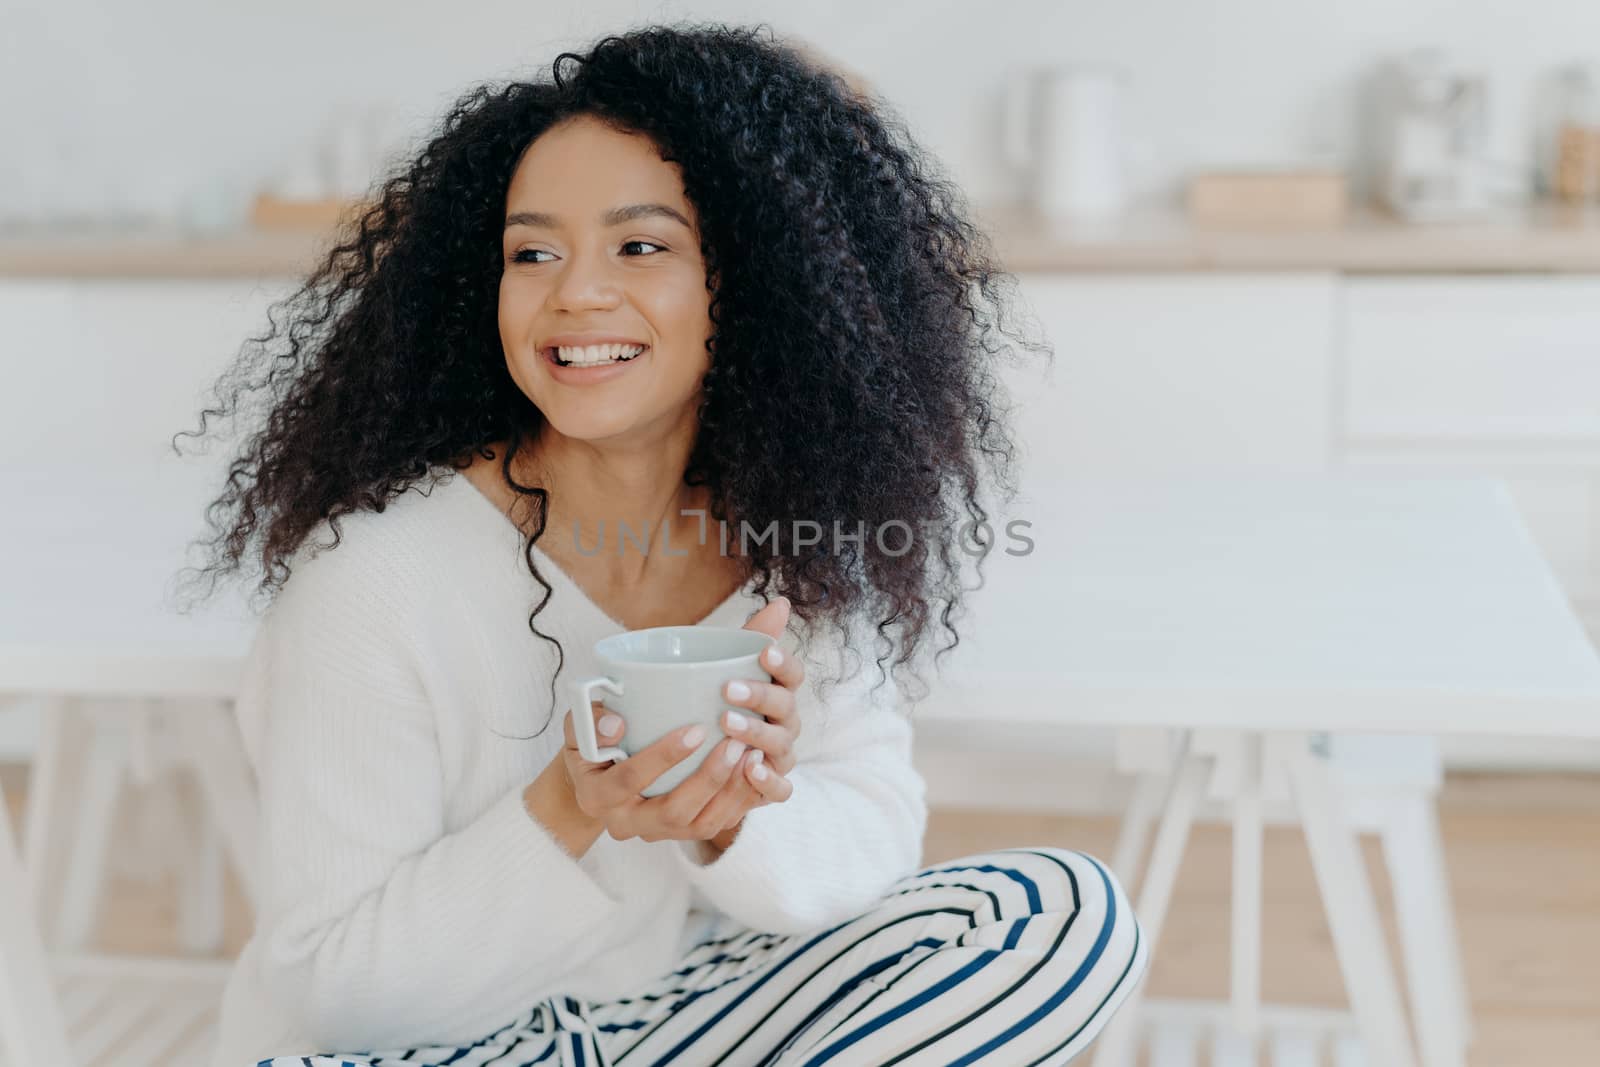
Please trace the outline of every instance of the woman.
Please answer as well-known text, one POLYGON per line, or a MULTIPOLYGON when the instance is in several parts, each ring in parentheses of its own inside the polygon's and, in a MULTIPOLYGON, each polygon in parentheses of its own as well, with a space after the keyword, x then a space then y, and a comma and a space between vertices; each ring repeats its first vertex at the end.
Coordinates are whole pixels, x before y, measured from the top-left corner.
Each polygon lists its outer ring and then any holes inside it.
MULTIPOLYGON (((640 30, 557 59, 552 80, 471 92, 302 289, 276 347, 270 334, 202 420, 235 411, 244 392, 265 390, 265 416, 216 506, 214 577, 258 558, 272 603, 252 653, 237 712, 259 783, 264 835, 257 927, 227 990, 217 1064, 711 1064, 1064 1063, 1089 1042, 1143 973, 1145 953, 1125 897, 1098 862, 1062 848, 1010 849, 918 870, 926 810, 899 698, 936 627, 954 644, 963 519, 981 518, 985 470, 1003 481, 1010 452, 990 363, 1003 344, 999 274, 949 186, 876 108, 767 34, 718 27, 640 30), (690 623, 754 628, 779 639, 763 663, 774 681, 726 691, 727 703, 760 713, 741 733, 735 713, 691 776, 659 798, 639 792, 705 742, 678 728, 621 763, 589 763, 576 750, 570 710, 555 736, 557 681, 594 674, 593 642, 623 629, 690 623)), ((628 723, 594 705, 602 745, 624 737, 628 723)))

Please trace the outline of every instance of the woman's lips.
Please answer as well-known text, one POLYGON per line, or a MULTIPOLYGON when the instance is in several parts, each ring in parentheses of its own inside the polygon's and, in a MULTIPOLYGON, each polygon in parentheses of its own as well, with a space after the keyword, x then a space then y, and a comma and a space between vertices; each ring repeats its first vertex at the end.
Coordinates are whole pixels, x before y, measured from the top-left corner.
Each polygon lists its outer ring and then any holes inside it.
POLYGON ((543 361, 552 377, 560 383, 574 385, 590 385, 603 383, 621 375, 629 368, 651 354, 652 348, 647 345, 635 356, 627 360, 613 360, 600 364, 585 366, 558 363, 555 347, 549 347, 542 350, 543 361))

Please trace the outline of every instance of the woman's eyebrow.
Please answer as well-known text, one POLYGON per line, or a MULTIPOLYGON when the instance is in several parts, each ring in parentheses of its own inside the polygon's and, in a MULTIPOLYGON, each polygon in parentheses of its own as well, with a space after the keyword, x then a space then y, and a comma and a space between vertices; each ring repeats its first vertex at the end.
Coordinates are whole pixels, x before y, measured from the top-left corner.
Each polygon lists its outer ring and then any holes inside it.
MULTIPOLYGON (((691 229, 691 223, 682 213, 667 205, 656 203, 641 203, 612 208, 604 213, 601 218, 602 225, 611 226, 647 217, 661 216, 670 218, 691 229)), ((506 229, 519 225, 538 227, 555 228, 558 224, 557 216, 543 212, 524 212, 508 214, 505 223, 506 229)))

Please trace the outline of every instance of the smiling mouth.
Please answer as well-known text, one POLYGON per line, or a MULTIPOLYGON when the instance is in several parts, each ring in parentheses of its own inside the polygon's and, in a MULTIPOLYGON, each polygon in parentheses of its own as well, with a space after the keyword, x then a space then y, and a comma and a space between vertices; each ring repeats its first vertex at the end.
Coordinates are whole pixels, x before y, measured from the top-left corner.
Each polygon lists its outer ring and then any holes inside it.
POLYGON ((545 357, 558 366, 569 367, 594 367, 629 362, 645 352, 649 346, 638 344, 604 344, 580 347, 548 346, 542 350, 545 357))

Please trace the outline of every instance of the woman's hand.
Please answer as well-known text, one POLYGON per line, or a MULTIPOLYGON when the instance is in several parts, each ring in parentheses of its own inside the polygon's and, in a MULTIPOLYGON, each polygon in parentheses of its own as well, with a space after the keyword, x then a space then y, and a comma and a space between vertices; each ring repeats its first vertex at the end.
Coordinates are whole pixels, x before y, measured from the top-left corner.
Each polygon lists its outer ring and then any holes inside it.
MULTIPOLYGON (((762 653, 760 663, 774 679, 771 683, 730 681, 723 692, 730 704, 753 710, 768 721, 730 711, 724 713, 722 727, 729 736, 746 742, 752 751, 741 761, 742 778, 724 789, 734 797, 740 813, 710 843, 719 851, 730 846, 746 812, 761 805, 784 802, 792 795, 793 785, 786 777, 795 765, 794 746, 801 728, 795 695, 804 679, 803 667, 797 658, 785 656, 775 644, 762 653)), ((751 617, 743 628, 760 631, 778 639, 785 633, 790 614, 790 602, 782 596, 751 617)))
MULTIPOLYGON (((761 662, 774 682, 730 683, 724 694, 731 704, 752 710, 769 721, 725 711, 723 729, 728 735, 713 748, 697 770, 666 794, 645 798, 639 792, 698 748, 703 738, 694 726, 676 729, 623 761, 600 763, 585 760, 577 749, 570 713, 564 718, 565 744, 562 758, 580 810, 602 823, 614 839, 673 840, 705 840, 721 851, 731 843, 746 812, 766 804, 786 801, 794 789, 786 776, 795 764, 793 749, 800 730, 794 694, 805 677, 802 665, 773 646, 763 653, 761 662)), ((790 613, 788 599, 780 598, 754 615, 744 626, 777 638, 785 631, 790 613)), ((616 745, 627 725, 598 703, 591 707, 601 745, 616 745)))
MULTIPOLYGON (((728 824, 727 807, 709 803, 720 796, 728 782, 740 779, 736 767, 745 750, 745 744, 729 737, 718 743, 693 773, 667 793, 645 798, 640 792, 672 767, 692 755, 704 739, 704 728, 697 725, 675 729, 623 761, 590 762, 578 752, 570 710, 564 718, 565 746, 561 754, 576 803, 584 815, 599 822, 616 841, 637 837, 647 841, 674 840, 710 840, 728 824)), ((617 745, 626 729, 621 718, 597 703, 591 707, 600 744, 617 745)))
MULTIPOLYGON (((790 789, 771 789, 772 776, 761 776, 759 770, 763 765, 780 777, 788 774, 795 765, 794 749, 801 727, 797 709, 796 693, 804 680, 804 670, 799 660, 786 655, 774 644, 761 655, 760 663, 772 677, 772 683, 735 681, 725 685, 724 696, 729 703, 752 710, 768 721, 725 711, 722 727, 732 737, 736 737, 757 750, 746 763, 746 776, 768 802, 787 799, 790 789)), ((780 638, 787 626, 790 610, 787 598, 780 598, 753 615, 744 627, 780 638)))

